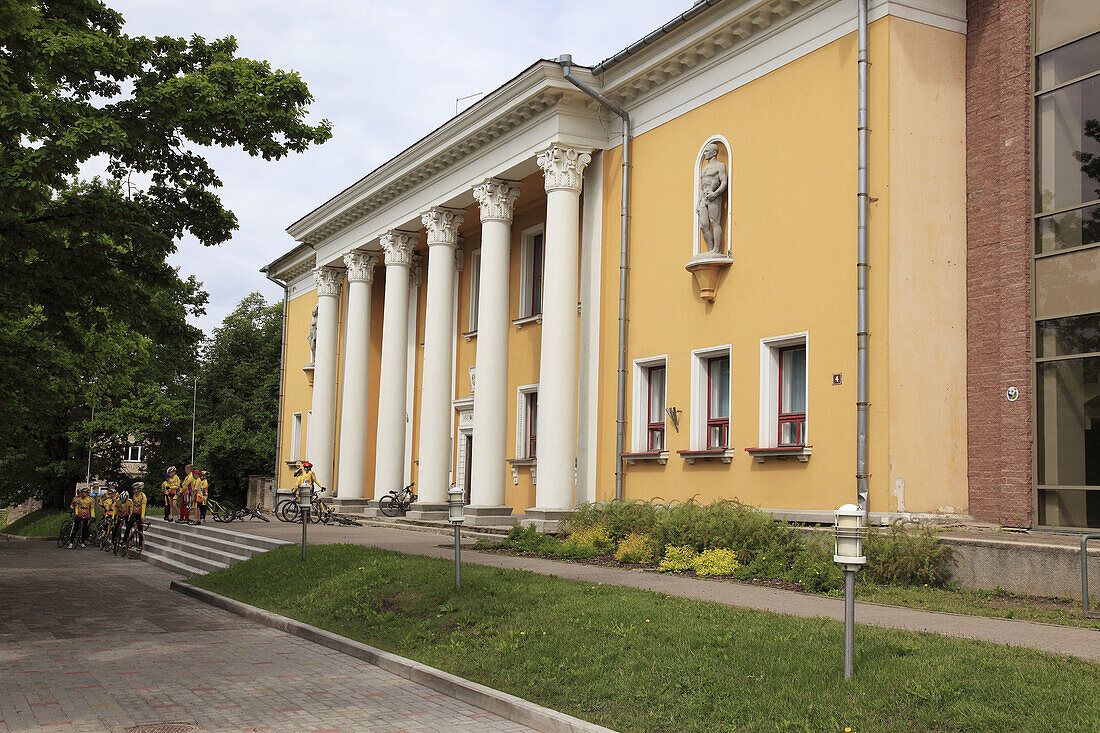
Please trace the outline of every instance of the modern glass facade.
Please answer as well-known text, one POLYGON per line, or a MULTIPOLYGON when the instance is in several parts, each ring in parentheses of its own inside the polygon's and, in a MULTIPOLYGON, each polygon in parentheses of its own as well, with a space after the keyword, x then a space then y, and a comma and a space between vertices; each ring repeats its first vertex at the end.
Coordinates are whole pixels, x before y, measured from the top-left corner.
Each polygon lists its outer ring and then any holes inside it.
POLYGON ((1035 508, 1039 527, 1100 527, 1100 3, 1095 0, 1036 0, 1034 18, 1035 85, 1034 194, 1035 241, 1033 275, 1035 330, 1035 508))

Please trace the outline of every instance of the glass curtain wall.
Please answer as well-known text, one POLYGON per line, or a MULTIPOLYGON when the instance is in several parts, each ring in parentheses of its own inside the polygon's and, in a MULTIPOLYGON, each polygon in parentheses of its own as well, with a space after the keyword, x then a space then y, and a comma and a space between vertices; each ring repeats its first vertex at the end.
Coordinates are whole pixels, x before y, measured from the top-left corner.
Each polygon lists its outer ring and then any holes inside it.
POLYGON ((1035 501, 1038 526, 1100 527, 1100 0, 1035 0, 1035 200, 1034 301, 1036 325, 1035 334, 1035 501))

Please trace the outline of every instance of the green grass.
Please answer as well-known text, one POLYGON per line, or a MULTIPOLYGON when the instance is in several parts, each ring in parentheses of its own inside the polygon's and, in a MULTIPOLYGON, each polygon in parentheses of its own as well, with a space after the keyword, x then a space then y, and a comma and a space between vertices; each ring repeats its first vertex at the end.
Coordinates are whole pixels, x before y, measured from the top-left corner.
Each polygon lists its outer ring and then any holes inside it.
POLYGON ((2 533, 30 537, 56 537, 62 525, 70 516, 69 512, 50 509, 39 509, 24 516, 0 529, 2 533))
POLYGON ((841 678, 842 625, 822 619, 802 619, 694 601, 628 588, 591 585, 519 571, 464 565, 462 592, 453 591, 453 563, 350 545, 311 546, 306 562, 298 560, 298 547, 283 548, 193 581, 199 586, 309 623, 621 731, 855 731, 1094 731, 1100 729, 1100 666, 1031 651, 932 635, 864 627, 857 631, 856 680, 846 685, 841 678))

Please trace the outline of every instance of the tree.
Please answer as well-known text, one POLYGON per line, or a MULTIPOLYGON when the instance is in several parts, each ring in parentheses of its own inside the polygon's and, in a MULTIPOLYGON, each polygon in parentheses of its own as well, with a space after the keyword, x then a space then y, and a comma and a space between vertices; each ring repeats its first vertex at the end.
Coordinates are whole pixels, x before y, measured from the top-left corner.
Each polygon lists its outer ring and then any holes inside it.
POLYGON ((84 471, 86 438, 133 433, 144 439, 171 439, 166 424, 180 417, 199 333, 185 323, 187 314, 201 314, 205 296, 192 278, 184 279, 165 262, 180 237, 189 232, 206 246, 229 241, 237 221, 214 192, 222 183, 201 153, 201 146, 235 147, 273 161, 328 139, 330 123, 306 124, 309 90, 296 73, 274 70, 265 62, 238 57, 233 37, 215 40, 123 35, 123 17, 98 0, 0 0, 0 273, 0 346, 9 363, 0 372, 0 391, 7 401, 0 425, 0 501, 38 494, 57 502, 84 471), (107 162, 107 179, 80 180, 80 166, 98 155, 107 162))
POLYGON ((226 318, 202 351, 198 392, 196 464, 212 474, 212 485, 224 495, 239 501, 243 498, 249 475, 271 475, 275 460, 275 447, 280 376, 279 372, 282 332, 282 303, 268 304, 259 292, 248 295, 226 318))

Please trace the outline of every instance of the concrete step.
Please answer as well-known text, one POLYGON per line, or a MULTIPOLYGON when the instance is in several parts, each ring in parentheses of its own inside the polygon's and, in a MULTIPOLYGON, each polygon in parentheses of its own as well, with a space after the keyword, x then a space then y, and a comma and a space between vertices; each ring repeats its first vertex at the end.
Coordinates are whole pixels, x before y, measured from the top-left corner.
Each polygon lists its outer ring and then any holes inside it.
POLYGON ((191 577, 216 571, 229 566, 225 563, 153 546, 146 545, 142 553, 142 559, 156 566, 191 577))
POLYGON ((207 559, 230 565, 250 559, 254 554, 263 554, 259 551, 231 552, 202 545, 190 544, 186 541, 156 536, 151 533, 146 534, 146 548, 155 548, 167 556, 177 555, 207 559))
POLYGON ((147 542, 170 546, 178 549, 193 548, 197 550, 201 548, 232 555, 239 556, 245 559, 268 551, 251 544, 245 544, 216 536, 191 533, 178 532, 169 527, 159 527, 151 526, 146 533, 147 542))
POLYGON ((214 541, 218 540, 256 548, 261 551, 275 549, 289 543, 284 541, 235 531, 225 528, 232 525, 216 526, 211 526, 210 521, 202 525, 190 525, 171 522, 166 522, 161 519, 152 519, 150 529, 163 530, 163 533, 177 537, 184 536, 191 538, 200 543, 205 540, 214 541))
MULTIPOLYGON (((449 521, 411 520, 400 517, 391 518, 354 515, 349 515, 368 525, 407 530, 430 532, 453 536, 453 527, 449 521)), ((500 540, 507 535, 510 528, 490 527, 469 527, 464 525, 461 530, 462 538, 500 540)))

